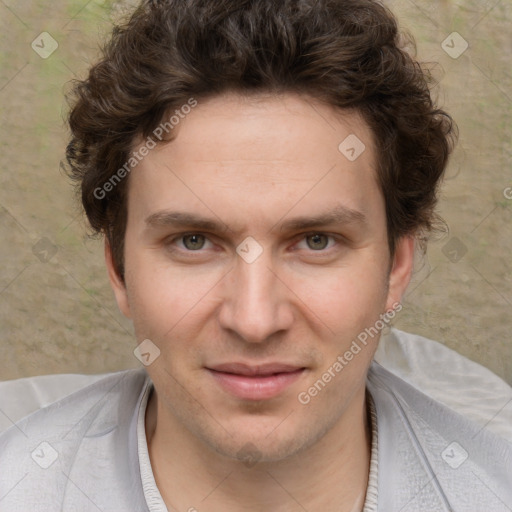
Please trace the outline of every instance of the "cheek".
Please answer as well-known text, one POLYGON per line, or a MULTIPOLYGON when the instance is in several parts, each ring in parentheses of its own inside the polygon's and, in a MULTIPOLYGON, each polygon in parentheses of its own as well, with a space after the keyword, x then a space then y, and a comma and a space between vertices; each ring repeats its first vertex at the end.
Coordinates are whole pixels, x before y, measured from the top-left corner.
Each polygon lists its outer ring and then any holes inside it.
POLYGON ((358 264, 350 265, 340 268, 321 269, 313 275, 297 277, 290 276, 290 287, 308 309, 335 333, 339 334, 341 328, 355 330, 368 326, 368 322, 372 322, 376 316, 384 311, 387 293, 386 278, 385 270, 379 265, 366 263, 362 256, 358 264))
POLYGON ((212 301, 215 296, 215 285, 222 277, 222 273, 211 269, 207 272, 198 269, 192 270, 164 264, 153 259, 151 254, 141 252, 140 256, 131 258, 127 263, 126 285, 137 338, 148 338, 162 341, 170 336, 176 336, 185 326, 189 331, 200 325, 205 312, 213 307, 212 301))

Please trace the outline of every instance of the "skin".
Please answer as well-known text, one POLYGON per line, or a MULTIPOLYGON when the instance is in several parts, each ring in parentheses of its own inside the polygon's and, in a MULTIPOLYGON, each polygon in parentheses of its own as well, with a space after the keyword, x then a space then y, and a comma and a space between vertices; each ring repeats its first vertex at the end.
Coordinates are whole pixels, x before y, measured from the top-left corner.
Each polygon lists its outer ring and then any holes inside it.
POLYGON ((125 252, 125 282, 116 275, 108 243, 106 257, 110 280, 122 313, 133 320, 137 340, 150 339, 162 352, 147 368, 155 387, 146 411, 146 435, 155 479, 169 510, 186 511, 194 507, 200 512, 362 510, 368 478, 371 436, 365 403, 365 378, 379 339, 374 338, 305 406, 298 401, 297 394, 308 389, 350 346, 355 337, 401 299, 410 278, 414 253, 413 237, 399 239, 393 262, 388 250, 384 199, 376 182, 376 154, 370 129, 355 111, 337 111, 308 97, 291 94, 242 97, 231 92, 199 103, 178 125, 176 140, 153 149, 130 174, 125 252), (275 361, 307 368, 300 377, 276 397, 256 401, 237 398, 221 388, 206 367, 233 361, 256 365, 275 361), (364 214, 364 221, 349 215, 337 222, 306 229, 282 230, 283 223, 297 217, 314 217, 340 206, 364 214), (214 231, 166 224, 156 213, 169 210, 199 214, 219 223, 222 229, 214 231), (355 134, 367 147, 352 163, 337 148, 349 134, 355 134), (247 263, 235 250, 248 235, 254 238, 264 251, 253 263, 247 263), (251 451, 255 460, 249 463, 242 456, 251 451), (196 233, 200 238, 183 236, 196 233))

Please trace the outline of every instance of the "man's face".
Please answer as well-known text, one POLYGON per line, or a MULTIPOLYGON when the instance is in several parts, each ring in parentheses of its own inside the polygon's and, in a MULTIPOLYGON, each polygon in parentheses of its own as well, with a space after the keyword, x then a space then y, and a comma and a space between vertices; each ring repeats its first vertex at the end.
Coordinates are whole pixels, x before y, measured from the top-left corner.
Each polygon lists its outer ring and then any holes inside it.
POLYGON ((133 319, 138 342, 148 339, 160 349, 160 355, 147 367, 158 396, 158 421, 188 434, 222 454, 234 457, 253 444, 262 459, 280 460, 313 445, 327 432, 352 419, 357 403, 362 403, 366 373, 376 347, 377 335, 364 346, 305 406, 298 399, 299 394, 308 390, 342 356, 361 332, 375 324, 381 314, 399 300, 409 278, 412 243, 404 241, 400 244, 392 273, 387 243, 384 200, 376 182, 376 156, 369 127, 354 113, 337 113, 331 108, 291 94, 278 97, 243 98, 227 94, 198 104, 176 129, 179 135, 173 142, 153 148, 130 175, 125 253, 125 287, 113 274, 111 260, 107 258, 113 285, 122 312, 133 319), (337 148, 349 135, 355 135, 367 148, 354 160, 362 146, 337 148), (333 219, 305 225, 306 221, 331 215, 333 219), (212 225, 201 225, 195 218, 208 220, 212 225))

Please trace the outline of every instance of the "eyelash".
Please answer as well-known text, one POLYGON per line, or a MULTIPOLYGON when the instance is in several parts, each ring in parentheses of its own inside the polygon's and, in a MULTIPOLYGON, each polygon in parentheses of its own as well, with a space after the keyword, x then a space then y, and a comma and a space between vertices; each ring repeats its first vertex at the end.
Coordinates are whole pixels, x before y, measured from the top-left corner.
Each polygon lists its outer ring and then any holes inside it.
MULTIPOLYGON (((298 243, 314 235, 323 235, 334 241, 336 245, 343 244, 344 238, 340 236, 337 236, 322 232, 315 231, 302 234, 301 237, 297 243, 298 243)), ((165 244, 168 246, 170 246, 183 239, 184 237, 194 235, 200 235, 206 237, 204 238, 212 243, 207 234, 199 232, 187 232, 174 237, 165 244)), ((334 247, 330 246, 332 247, 316 251, 311 249, 307 252, 317 253, 321 256, 325 255, 330 253, 334 247)), ((202 248, 195 251, 184 248, 179 248, 179 251, 191 255, 195 253, 200 254, 204 252, 202 248)))

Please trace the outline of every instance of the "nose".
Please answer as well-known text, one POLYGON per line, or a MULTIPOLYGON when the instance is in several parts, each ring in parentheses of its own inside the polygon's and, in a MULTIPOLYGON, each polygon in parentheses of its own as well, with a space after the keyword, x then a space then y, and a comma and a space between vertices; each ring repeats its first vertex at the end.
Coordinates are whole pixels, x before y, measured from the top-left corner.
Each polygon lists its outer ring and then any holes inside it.
POLYGON ((293 324, 293 310, 291 298, 293 294, 280 277, 272 262, 271 255, 264 251, 257 259, 251 263, 246 262, 243 258, 237 257, 235 266, 223 282, 223 300, 219 315, 219 321, 222 327, 235 333, 246 342, 255 343, 260 343, 270 339, 274 335, 288 330, 293 324))

